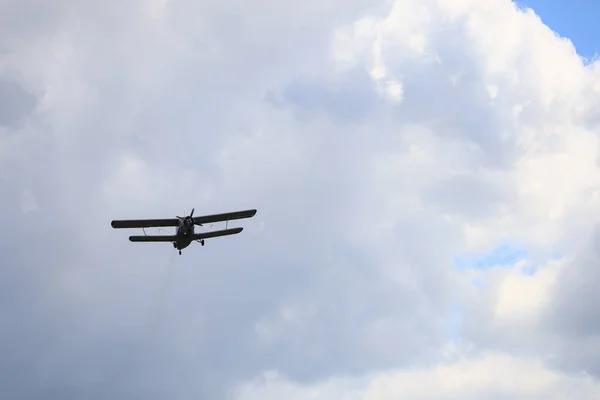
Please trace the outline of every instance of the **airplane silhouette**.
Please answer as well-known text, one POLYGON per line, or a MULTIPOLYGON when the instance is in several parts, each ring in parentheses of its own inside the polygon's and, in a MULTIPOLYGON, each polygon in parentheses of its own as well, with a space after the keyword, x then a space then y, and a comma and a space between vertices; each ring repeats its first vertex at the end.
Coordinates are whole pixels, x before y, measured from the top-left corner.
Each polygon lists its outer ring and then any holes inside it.
POLYGON ((146 235, 144 230, 144 235, 134 236, 129 237, 130 242, 171 242, 174 248, 178 250, 181 256, 181 250, 189 246, 193 241, 197 241, 204 247, 204 239, 237 234, 243 231, 242 227, 199 233, 195 233, 195 225, 203 226, 203 224, 250 218, 256 214, 257 210, 254 209, 193 217, 194 210, 193 208, 189 216, 164 219, 147 219, 113 220, 110 225, 115 229, 126 228, 170 227, 177 227, 175 235, 146 235))

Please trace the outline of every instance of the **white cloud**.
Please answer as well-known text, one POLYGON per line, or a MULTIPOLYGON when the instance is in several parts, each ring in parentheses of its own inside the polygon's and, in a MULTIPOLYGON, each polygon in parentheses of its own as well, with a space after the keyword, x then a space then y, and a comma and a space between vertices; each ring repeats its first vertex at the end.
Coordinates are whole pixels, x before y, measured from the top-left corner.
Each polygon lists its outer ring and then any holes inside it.
POLYGON ((363 381, 353 381, 349 379, 334 379, 307 387, 299 385, 275 373, 268 373, 264 376, 241 385, 236 392, 236 400, 277 399, 281 398, 323 400, 327 399, 370 400, 404 399, 409 400, 442 399, 557 399, 596 399, 600 394, 600 384, 585 374, 561 374, 548 369, 539 360, 513 357, 506 354, 492 352, 473 358, 460 358, 454 361, 427 368, 417 368, 407 371, 394 371, 374 375, 363 381))

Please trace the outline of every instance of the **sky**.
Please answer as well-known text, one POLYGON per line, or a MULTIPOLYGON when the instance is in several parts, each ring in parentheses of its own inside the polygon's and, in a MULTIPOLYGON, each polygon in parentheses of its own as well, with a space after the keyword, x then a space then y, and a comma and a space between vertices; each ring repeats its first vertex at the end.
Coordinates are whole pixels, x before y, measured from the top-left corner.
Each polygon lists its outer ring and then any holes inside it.
POLYGON ((544 23, 561 36, 571 40, 577 51, 581 56, 590 59, 600 52, 600 34, 594 22, 594 17, 600 10, 600 4, 594 0, 574 0, 566 2, 562 1, 544 0, 522 0, 516 2, 519 6, 533 9, 540 17, 544 23))
POLYGON ((595 289, 600 278, 600 164, 600 63, 587 60, 596 48, 588 5, 561 10, 543 2, 530 3, 540 14, 515 7, 510 0, 313 0, 297 1, 133 0, 127 2, 22 0, 0 5, 0 312, 0 394, 9 399, 209 399, 227 400, 548 399, 600 399, 600 296, 595 289), (169 218, 194 208, 197 215, 256 208, 256 217, 228 224, 245 227, 243 233, 188 247, 180 257, 169 243, 130 243, 126 237, 142 232, 111 229, 111 219, 169 218), (581 22, 564 21, 577 13, 581 22))

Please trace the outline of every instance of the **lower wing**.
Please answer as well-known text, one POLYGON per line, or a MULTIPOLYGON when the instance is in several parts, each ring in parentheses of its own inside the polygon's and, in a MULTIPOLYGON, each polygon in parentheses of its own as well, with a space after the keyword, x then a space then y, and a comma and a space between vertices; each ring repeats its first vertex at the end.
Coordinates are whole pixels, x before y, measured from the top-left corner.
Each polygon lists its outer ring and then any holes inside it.
POLYGON ((173 235, 142 235, 138 236, 130 236, 129 239, 132 242, 172 242, 176 241, 177 236, 173 235))
MULTIPOLYGON (((234 228, 222 230, 212 231, 196 234, 193 235, 192 240, 198 240, 211 238, 232 235, 240 233, 244 229, 241 227, 237 227, 239 228, 234 228)), ((173 235, 141 235, 137 236, 130 236, 129 239, 132 242, 174 242, 177 240, 177 236, 173 235)))
POLYGON ((205 239, 210 238, 224 236, 237 234, 241 232, 242 232, 243 228, 241 227, 237 227, 239 228, 234 228, 222 230, 212 231, 207 232, 193 235, 193 239, 196 240, 205 239))

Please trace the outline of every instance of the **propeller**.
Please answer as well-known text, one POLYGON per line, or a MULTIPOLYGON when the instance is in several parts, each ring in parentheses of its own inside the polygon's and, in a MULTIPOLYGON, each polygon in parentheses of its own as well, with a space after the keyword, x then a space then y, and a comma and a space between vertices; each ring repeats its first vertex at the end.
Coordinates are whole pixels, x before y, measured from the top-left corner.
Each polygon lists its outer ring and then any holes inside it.
POLYGON ((193 219, 194 209, 193 207, 189 216, 185 217, 175 216, 179 219, 190 219, 192 220, 194 224, 201 226, 203 225, 199 223, 196 223, 193 219))

